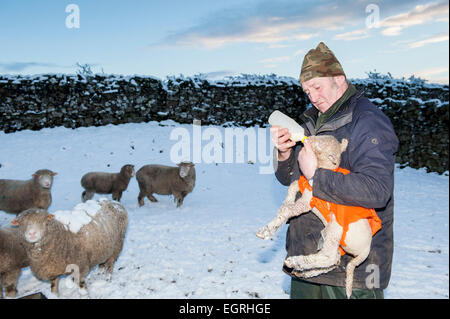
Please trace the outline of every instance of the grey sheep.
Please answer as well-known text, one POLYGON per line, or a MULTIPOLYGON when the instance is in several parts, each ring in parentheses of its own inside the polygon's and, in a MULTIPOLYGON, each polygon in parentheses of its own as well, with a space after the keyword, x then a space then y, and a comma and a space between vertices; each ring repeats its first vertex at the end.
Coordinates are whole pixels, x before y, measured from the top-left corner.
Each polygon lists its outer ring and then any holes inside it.
POLYGON ((100 194, 112 194, 112 199, 119 202, 122 196, 122 192, 126 190, 128 186, 130 180, 135 174, 134 165, 127 164, 122 167, 119 173, 90 172, 84 175, 81 180, 81 185, 85 190, 82 194, 82 201, 85 202, 93 197, 95 193, 100 194))
POLYGON ((3 286, 5 287, 5 296, 12 298, 16 297, 17 291, 17 284, 22 268, 29 266, 29 262, 24 248, 21 243, 21 237, 20 237, 17 229, 12 227, 0 228, 0 300, 2 297, 3 286))
POLYGON ((173 194, 178 207, 182 205, 184 199, 193 189, 195 185, 195 181, 196 177, 194 164, 191 162, 181 162, 175 167, 160 165, 146 165, 139 169, 136 174, 136 178, 138 182, 140 190, 138 197, 139 206, 143 206, 145 195, 151 202, 157 202, 157 199, 152 194, 169 195, 173 194))
POLYGON ((0 209, 8 213, 17 214, 29 208, 35 208, 48 209, 52 201, 51 193, 51 189, 53 182, 53 177, 58 174, 47 169, 41 169, 32 174, 32 179, 23 181, 19 180, 0 179, 0 209))
POLYGON ((128 223, 128 214, 124 207, 118 203, 103 199, 97 201, 91 200, 84 204, 77 205, 74 210, 68 213, 75 212, 74 216, 82 215, 89 218, 88 222, 79 227, 75 233, 69 226, 76 223, 73 221, 67 224, 61 221, 61 217, 58 217, 58 213, 67 213, 67 211, 57 212, 53 215, 44 210, 33 208, 19 214, 11 223, 17 226, 22 237, 26 252, 30 262, 30 269, 37 278, 51 281, 51 291, 58 296, 59 291, 58 286, 59 276, 71 274, 78 276, 80 289, 86 287, 84 276, 96 265, 105 269, 108 273, 112 273, 114 264, 122 250, 125 235, 128 223))

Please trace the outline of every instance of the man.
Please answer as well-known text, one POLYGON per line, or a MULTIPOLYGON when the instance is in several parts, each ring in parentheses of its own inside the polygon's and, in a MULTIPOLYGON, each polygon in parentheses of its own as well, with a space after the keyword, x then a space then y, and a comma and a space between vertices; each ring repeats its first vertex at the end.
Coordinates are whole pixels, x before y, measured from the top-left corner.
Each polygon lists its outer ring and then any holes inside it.
MULTIPOLYGON (((374 235, 370 254, 362 264, 355 269, 352 298, 384 298, 383 291, 387 286, 390 278, 393 252, 393 199, 395 153, 398 148, 398 141, 390 121, 384 114, 347 80, 341 65, 329 48, 322 41, 316 49, 312 49, 305 55, 300 75, 300 82, 313 107, 304 112, 299 121, 305 129, 305 135, 333 135, 340 141, 345 137, 349 142, 347 150, 343 153, 340 167, 347 169, 351 172, 346 175, 328 170, 317 168, 317 161, 307 139, 304 144, 292 142, 288 130, 278 127, 271 127, 272 138, 277 148, 278 161, 275 174, 280 183, 287 186, 302 175, 312 182, 313 196, 337 204, 374 208, 382 221, 382 228, 374 235)), ((297 278, 293 270, 284 265, 283 270, 291 276, 291 298, 345 298, 345 267, 352 256, 344 255, 338 267, 331 271, 312 278, 303 279, 297 278)), ((317 253, 323 223, 311 212, 310 212, 290 219, 286 240, 287 257, 317 253)))

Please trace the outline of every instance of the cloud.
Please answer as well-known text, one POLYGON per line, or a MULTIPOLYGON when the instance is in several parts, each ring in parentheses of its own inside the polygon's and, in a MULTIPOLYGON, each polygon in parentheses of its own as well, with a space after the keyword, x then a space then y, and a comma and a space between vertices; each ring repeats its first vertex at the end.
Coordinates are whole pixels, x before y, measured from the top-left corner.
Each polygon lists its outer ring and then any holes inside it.
POLYGON ((409 43, 408 46, 410 48, 418 48, 426 45, 432 43, 437 43, 447 41, 449 40, 449 32, 447 32, 445 33, 439 34, 426 39, 409 43))
POLYGON ((370 37, 369 36, 368 29, 366 28, 362 29, 361 29, 343 33, 335 35, 334 38, 334 39, 339 40, 344 40, 349 41, 362 39, 370 37))
POLYGON ((442 67, 434 67, 423 69, 417 71, 407 75, 406 77, 408 78, 413 75, 416 77, 420 77, 420 78, 428 80, 429 82, 447 84, 449 83, 449 68, 448 66, 444 66, 442 67))
POLYGON ((288 61, 292 58, 289 56, 281 56, 279 57, 268 58, 258 61, 261 63, 278 63, 288 61))
POLYGON ((423 5, 418 5, 414 7, 414 9, 409 12, 403 13, 388 17, 380 22, 380 26, 385 28, 382 32, 383 35, 390 36, 395 36, 400 35, 403 30, 404 29, 409 27, 437 21, 441 22, 444 21, 448 21, 449 9, 449 2, 447 1, 437 3, 430 3, 423 5))
POLYGON ((10 62, 8 63, 0 63, 0 68, 4 70, 6 72, 20 72, 32 67, 57 67, 57 65, 52 63, 31 62, 10 62))
MULTIPOLYGON (((185 28, 166 36, 159 41, 149 46, 153 47, 188 46, 194 47, 215 48, 234 43, 258 43, 265 44, 273 48, 279 45, 286 45, 300 41, 307 40, 317 36, 321 33, 332 30, 344 30, 348 27, 356 25, 365 19, 366 15, 365 9, 369 1, 353 1, 347 0, 335 1, 327 0, 319 2, 313 0, 297 1, 293 0, 285 1, 271 1, 266 0, 257 2, 244 2, 238 6, 211 13, 206 17, 190 27, 185 28)), ((404 6, 407 1, 397 1, 389 5, 389 11, 392 7, 404 6)))

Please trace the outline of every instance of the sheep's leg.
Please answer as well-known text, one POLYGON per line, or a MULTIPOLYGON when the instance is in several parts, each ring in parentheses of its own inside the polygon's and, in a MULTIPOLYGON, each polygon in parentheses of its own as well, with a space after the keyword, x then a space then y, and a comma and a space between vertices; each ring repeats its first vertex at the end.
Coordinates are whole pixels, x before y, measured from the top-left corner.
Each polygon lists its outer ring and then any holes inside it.
POLYGON ((122 192, 120 191, 114 191, 112 194, 112 199, 116 201, 120 202, 120 200, 122 196, 122 192))
POLYGON ((55 277, 57 278, 51 279, 51 292, 55 294, 57 297, 59 294, 59 286, 58 288, 59 282, 59 277, 55 277))
POLYGON ((144 199, 146 195, 146 193, 144 191, 140 190, 138 197, 138 203, 140 207, 144 206, 145 202, 144 204, 144 199))
POLYGON ((310 210, 311 208, 308 201, 307 203, 303 196, 295 202, 296 195, 299 190, 297 180, 290 185, 288 189, 288 193, 285 200, 280 208, 277 213, 276 217, 270 222, 265 226, 258 231, 256 235, 260 238, 264 239, 268 239, 273 237, 276 232, 287 220, 291 218, 299 215, 310 210))
POLYGON ((152 193, 148 193, 147 196, 148 199, 152 202, 158 202, 158 200, 154 197, 152 193))
POLYGON ((317 254, 294 256, 288 257, 284 262, 287 267, 292 268, 296 270, 303 271, 318 268, 329 268, 338 264, 340 260, 339 246, 341 238, 344 229, 337 223, 333 214, 332 219, 327 226, 326 236, 324 239, 323 247, 317 254))
MULTIPOLYGON (((4 277, 4 281, 5 293, 6 296, 12 298, 16 297, 17 292, 16 285, 17 287, 17 282, 21 272, 21 271, 20 267, 19 269, 12 270, 6 273, 4 277)), ((0 294, 1 296, 1 292, 0 290, 0 294)))
POLYGON ((93 191, 89 191, 85 190, 84 192, 83 190, 82 197, 82 201, 85 202, 88 200, 92 199, 93 195, 94 197, 95 192, 93 191))
POLYGON ((184 193, 174 193, 174 198, 176 199, 177 205, 176 207, 178 208, 179 207, 182 205, 185 195, 182 194, 184 193))

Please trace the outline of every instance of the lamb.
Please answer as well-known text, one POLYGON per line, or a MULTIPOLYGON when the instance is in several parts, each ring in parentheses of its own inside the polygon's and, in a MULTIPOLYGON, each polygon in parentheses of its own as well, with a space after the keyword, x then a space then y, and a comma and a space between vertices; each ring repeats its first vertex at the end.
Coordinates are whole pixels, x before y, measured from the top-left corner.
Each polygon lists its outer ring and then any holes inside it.
POLYGON ((21 244, 21 240, 17 229, 10 227, 0 228, 0 300, 2 297, 3 285, 5 289, 5 295, 11 298, 15 298, 17 293, 17 284, 22 268, 29 266, 29 262, 24 248, 21 244))
POLYGON ((24 181, 20 180, 16 180, 0 179, 0 209, 8 213, 17 214, 29 208, 35 208, 48 209, 52 201, 51 193, 51 189, 53 182, 53 177, 58 174, 47 169, 41 169, 32 174, 32 179, 24 181))
POLYGON ((59 292, 58 285, 59 276, 71 274, 75 271, 79 281, 79 287, 86 290, 85 277, 89 270, 97 265, 105 269, 107 273, 112 274, 114 264, 122 250, 125 235, 128 223, 128 213, 121 204, 103 198, 98 201, 90 200, 85 203, 80 203, 71 211, 60 211, 50 214, 45 210, 34 208, 29 209, 21 213, 11 223, 17 226, 24 243, 26 252, 30 262, 30 269, 37 278, 51 281, 51 290, 56 296, 59 292))
POLYGON ((119 173, 90 172, 84 175, 81 180, 81 185, 86 190, 82 192, 82 201, 85 202, 93 197, 95 193, 102 194, 112 194, 112 199, 120 202, 122 196, 122 192, 126 190, 128 186, 130 180, 135 174, 134 165, 127 164, 122 167, 119 173))
MULTIPOLYGON (((353 275, 354 269, 364 261, 369 254, 373 234, 381 228, 381 221, 373 209, 367 209, 360 207, 352 207, 325 202, 312 196, 312 188, 305 185, 306 180, 303 176, 299 181, 295 181, 289 186, 287 196, 276 217, 267 225, 258 231, 257 236, 264 239, 272 237, 280 226, 289 219, 311 210, 322 222, 325 226, 321 233, 323 245, 318 253, 305 256, 290 256, 285 261, 285 265, 294 269, 295 274, 304 278, 313 277, 332 270, 339 265, 340 256, 346 253, 355 256, 348 264, 346 268, 346 294, 348 298, 352 295, 353 275), (343 209, 346 209, 345 213, 348 220, 350 212, 353 216, 345 225, 343 209), (299 190, 303 192, 301 198, 295 201, 296 195, 299 190), (327 215, 323 212, 328 209, 332 204, 334 214, 330 210, 327 215), (307 188, 299 189, 303 177, 303 185, 307 188), (337 217, 334 213, 339 214, 337 217)), ((318 161, 318 167, 348 173, 339 167, 342 152, 346 150, 348 142, 345 138, 340 144, 333 136, 325 135, 323 136, 312 136, 308 138, 318 161)))
POLYGON ((145 195, 151 202, 157 202, 157 199, 153 195, 153 193, 164 195, 174 195, 174 200, 177 201, 177 207, 181 206, 186 195, 193 191, 195 184, 196 174, 194 164, 191 162, 181 162, 175 167, 160 165, 146 165, 139 169, 136 174, 136 178, 138 182, 140 190, 138 197, 139 206, 143 206, 145 195))

